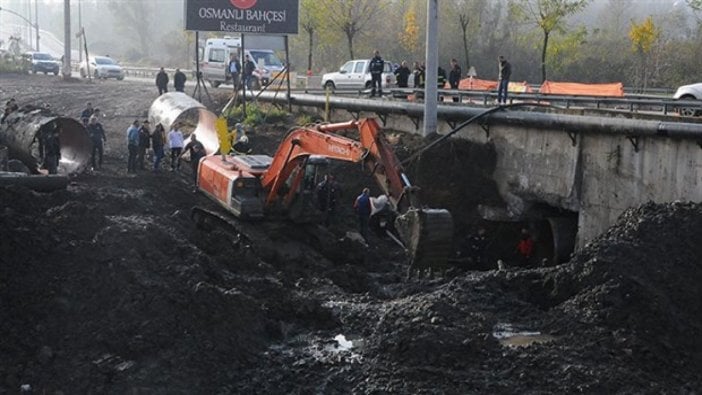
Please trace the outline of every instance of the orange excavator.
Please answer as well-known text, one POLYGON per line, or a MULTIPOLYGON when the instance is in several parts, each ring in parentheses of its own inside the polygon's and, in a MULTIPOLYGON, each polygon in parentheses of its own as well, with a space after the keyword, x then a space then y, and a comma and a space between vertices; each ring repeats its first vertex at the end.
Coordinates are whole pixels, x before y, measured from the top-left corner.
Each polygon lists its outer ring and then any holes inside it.
POLYGON ((353 121, 294 128, 287 133, 273 157, 265 155, 213 155, 204 157, 198 165, 198 189, 239 218, 244 219, 257 219, 282 216, 296 223, 307 223, 320 221, 323 214, 317 207, 315 200, 315 188, 330 160, 337 160, 361 163, 369 170, 386 197, 375 199, 374 211, 379 210, 382 203, 386 205, 384 212, 391 214, 393 227, 387 230, 393 238, 404 246, 410 257, 412 270, 442 269, 449 258, 453 233, 453 222, 450 213, 444 209, 432 209, 421 207, 417 193, 419 188, 412 185, 374 118, 353 121), (360 137, 358 141, 339 135, 334 132, 356 128, 360 137))

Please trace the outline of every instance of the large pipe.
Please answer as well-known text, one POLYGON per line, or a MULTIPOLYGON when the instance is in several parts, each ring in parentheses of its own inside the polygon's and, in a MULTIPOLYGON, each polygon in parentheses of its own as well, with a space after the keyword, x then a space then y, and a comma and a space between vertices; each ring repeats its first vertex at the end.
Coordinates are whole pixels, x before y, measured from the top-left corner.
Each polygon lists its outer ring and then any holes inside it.
POLYGON ((69 180, 68 176, 62 175, 29 175, 22 173, 0 172, 0 187, 3 187, 11 185, 20 185, 39 192, 49 192, 61 189, 65 189, 67 187, 69 180))
POLYGON ((148 114, 151 124, 155 126, 160 123, 167 132, 176 123, 182 122, 186 124, 193 125, 198 140, 203 144, 208 155, 213 154, 219 150, 219 141, 215 127, 216 115, 205 108, 205 106, 193 98, 182 92, 170 92, 160 96, 152 103, 148 114))
MULTIPOLYGON (((489 115, 485 120, 487 125, 512 124, 524 127, 561 129, 565 132, 611 134, 646 137, 651 136, 669 137, 699 140, 702 139, 702 124, 698 123, 675 122, 609 117, 585 116, 532 111, 512 110, 507 107, 502 111, 498 111, 489 115)), ((376 101, 378 100, 331 97, 328 101, 329 108, 343 109, 353 113, 364 112, 382 114, 395 114, 419 118, 423 117, 424 109, 422 104, 406 102, 376 101)), ((448 105, 438 105, 438 119, 456 122, 468 119, 485 111, 485 107, 472 107, 448 105)), ((294 105, 324 108, 328 99, 323 96, 307 94, 293 94, 291 100, 294 105)), ((262 92, 257 99, 285 104, 286 98, 280 98, 269 92, 262 92)))
POLYGON ((90 158, 92 143, 84 126, 78 121, 72 118, 58 116, 43 109, 34 109, 30 110, 19 110, 12 113, 0 124, 0 145, 8 146, 10 159, 17 159, 21 161, 34 173, 39 173, 39 166, 40 160, 38 146, 38 133, 44 128, 52 127, 52 122, 60 128, 59 138, 61 149, 61 157, 58 170, 59 174, 69 174, 81 172, 86 166, 90 158))

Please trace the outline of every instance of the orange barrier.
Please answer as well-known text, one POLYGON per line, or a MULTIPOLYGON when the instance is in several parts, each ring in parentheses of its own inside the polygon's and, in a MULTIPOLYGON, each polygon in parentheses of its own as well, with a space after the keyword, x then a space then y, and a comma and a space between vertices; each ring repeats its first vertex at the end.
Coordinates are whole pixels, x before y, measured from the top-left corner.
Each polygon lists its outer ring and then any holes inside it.
MULTIPOLYGON (((497 90, 498 85, 498 81, 484 80, 470 77, 461 80, 459 83, 459 90, 471 90, 488 91, 497 90)), ((508 92, 528 93, 532 92, 531 87, 525 82, 510 82, 508 86, 508 92)))
POLYGON ((591 84, 545 81, 540 87, 539 92, 543 94, 583 95, 590 96, 607 96, 624 97, 623 83, 591 84))

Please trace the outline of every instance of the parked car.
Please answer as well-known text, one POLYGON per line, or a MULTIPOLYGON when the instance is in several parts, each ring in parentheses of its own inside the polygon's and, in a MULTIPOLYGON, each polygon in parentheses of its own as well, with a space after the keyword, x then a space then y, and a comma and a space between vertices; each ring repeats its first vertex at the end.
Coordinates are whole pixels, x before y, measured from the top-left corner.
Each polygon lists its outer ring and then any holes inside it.
MULTIPOLYGON (((694 84, 686 85, 678 87, 673 97, 677 100, 683 100, 687 101, 698 100, 702 100, 702 83, 696 83, 694 84)), ((699 107, 678 107, 677 110, 680 115, 685 116, 693 116, 700 115, 702 111, 699 107)))
POLYGON ((90 58, 89 66, 85 60, 79 65, 79 73, 81 77, 86 78, 89 72, 94 78, 115 78, 118 80, 124 80, 124 72, 120 65, 112 58, 105 56, 95 56, 95 57, 90 58))
POLYGON ((44 74, 53 73, 54 75, 58 75, 60 68, 60 63, 53 57, 50 54, 42 52, 27 52, 22 55, 27 70, 35 74, 42 71, 44 74))
MULTIPOLYGON (((369 69, 370 59, 362 59, 358 60, 352 60, 347 62, 336 72, 324 74, 322 78, 322 84, 323 88, 332 90, 339 89, 370 89, 372 85, 371 80, 371 75, 369 69)), ((393 72, 392 62, 385 61, 382 77, 382 84, 383 88, 389 88, 394 86, 396 81, 393 72)))

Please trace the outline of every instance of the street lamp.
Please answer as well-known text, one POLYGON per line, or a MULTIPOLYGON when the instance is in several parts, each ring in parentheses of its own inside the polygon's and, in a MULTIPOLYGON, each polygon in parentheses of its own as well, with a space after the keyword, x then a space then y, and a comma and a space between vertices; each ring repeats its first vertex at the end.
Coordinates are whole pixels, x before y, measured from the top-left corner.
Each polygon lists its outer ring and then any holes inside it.
POLYGON ((15 12, 7 9, 0 6, 0 11, 4 11, 14 15, 20 18, 29 24, 30 26, 35 28, 36 36, 36 51, 40 50, 39 42, 40 40, 38 23, 33 23, 33 22, 22 15, 15 12))

